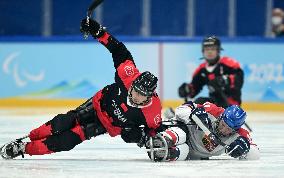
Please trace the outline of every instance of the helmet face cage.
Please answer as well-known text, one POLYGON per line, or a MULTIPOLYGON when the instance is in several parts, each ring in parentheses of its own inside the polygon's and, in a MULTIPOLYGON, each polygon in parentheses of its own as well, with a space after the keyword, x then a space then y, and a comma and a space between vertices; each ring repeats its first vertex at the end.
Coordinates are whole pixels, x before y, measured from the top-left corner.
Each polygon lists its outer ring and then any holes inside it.
POLYGON ((143 72, 140 76, 135 79, 132 85, 133 88, 139 93, 144 96, 152 96, 157 86, 157 81, 158 81, 157 77, 156 77, 152 74, 150 72, 146 71, 147 72, 143 72))
POLYGON ((147 96, 146 100, 142 101, 144 102, 138 103, 134 102, 133 100, 132 91, 135 90, 137 92, 132 85, 131 88, 128 94, 128 97, 131 104, 136 107, 145 105, 150 102, 152 96, 147 96))
MULTIPOLYGON (((144 72, 133 81, 129 95, 130 100, 132 100, 132 94, 131 94, 133 89, 134 90, 140 94, 147 97, 147 101, 146 99, 143 103, 136 103, 134 104, 142 105, 148 103, 153 95, 157 86, 157 81, 158 81, 157 77, 156 77, 152 74, 150 72, 146 71, 147 72, 144 72)), ((132 102, 134 101, 130 101, 132 102)))
POLYGON ((232 135, 236 133, 237 131, 226 124, 227 123, 223 120, 222 115, 221 116, 217 118, 216 124, 215 126, 216 134, 220 137, 227 137, 232 135), (222 127, 220 126, 222 125, 221 122, 224 122, 227 127, 229 128, 230 132, 230 133, 226 135, 222 132, 221 131, 222 127))

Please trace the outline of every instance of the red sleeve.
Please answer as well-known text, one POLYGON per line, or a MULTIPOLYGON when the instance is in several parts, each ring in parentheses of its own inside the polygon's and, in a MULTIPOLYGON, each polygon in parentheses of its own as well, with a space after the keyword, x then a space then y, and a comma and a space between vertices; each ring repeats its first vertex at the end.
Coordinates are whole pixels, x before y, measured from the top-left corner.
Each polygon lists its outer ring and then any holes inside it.
POLYGON ((141 109, 145 117, 148 127, 154 129, 158 128, 161 124, 162 120, 161 115, 161 110, 162 108, 161 103, 159 98, 155 96, 153 96, 152 99, 152 104, 150 106, 146 107, 145 107, 141 109))
POLYGON ((127 89, 129 89, 132 83, 140 74, 139 70, 136 68, 132 60, 126 60, 126 61, 122 63, 118 66, 117 71, 118 76, 122 81, 124 85, 127 89))
POLYGON ((253 145, 258 146, 254 143, 253 143, 252 139, 249 133, 250 132, 243 128, 240 128, 237 133, 241 136, 242 136, 248 139, 250 143, 250 145, 253 145))
POLYGON ((235 69, 239 69, 240 67, 240 63, 234 59, 226 56, 225 56, 220 59, 220 63, 225 65, 231 68, 235 69))
POLYGON ((202 63, 202 65, 201 63, 195 71, 194 70, 193 77, 197 75, 200 71, 202 69, 206 67, 206 63, 202 63))
POLYGON ((224 108, 216 106, 215 104, 208 102, 206 102, 202 105, 198 105, 199 107, 203 107, 207 113, 209 113, 215 117, 216 118, 220 116, 224 111, 224 108))

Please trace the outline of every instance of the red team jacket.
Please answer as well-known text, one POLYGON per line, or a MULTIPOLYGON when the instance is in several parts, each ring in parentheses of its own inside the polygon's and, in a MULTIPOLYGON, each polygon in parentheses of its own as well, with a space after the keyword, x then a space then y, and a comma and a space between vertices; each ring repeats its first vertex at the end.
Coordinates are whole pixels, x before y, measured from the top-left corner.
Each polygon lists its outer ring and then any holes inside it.
MULTIPOLYGON (((137 68, 130 53, 124 45, 120 42, 113 44, 110 51, 112 54, 115 70, 116 68, 115 79, 115 83, 112 84, 105 87, 93 96, 93 105, 101 122, 106 129, 110 136, 118 136, 121 132, 121 128, 130 127, 138 127, 142 125, 149 129, 155 129, 159 127, 161 123, 161 109, 162 109, 159 97, 155 94, 151 99, 151 103, 144 107, 139 108, 131 106, 127 104, 128 89, 130 88, 133 81, 141 74, 137 68)), ((113 37, 105 31, 105 34, 97 40, 108 48, 109 42, 113 37)))
MULTIPOLYGON (((240 66, 239 62, 229 57, 224 56, 226 57, 221 57, 216 66, 212 71, 207 70, 207 62, 205 62, 199 65, 199 66, 195 71, 193 75, 192 81, 189 85, 191 93, 188 95, 192 98, 199 94, 202 89, 204 85, 208 85, 209 82, 213 80, 218 76, 220 76, 227 75, 229 79, 229 86, 226 87, 224 92, 228 97, 228 101, 230 105, 235 104, 240 105, 241 103, 241 89, 243 85, 243 78, 244 74, 243 71, 240 66)), ((220 97, 217 93, 211 92, 210 91, 209 96, 213 98, 217 98, 220 97)))

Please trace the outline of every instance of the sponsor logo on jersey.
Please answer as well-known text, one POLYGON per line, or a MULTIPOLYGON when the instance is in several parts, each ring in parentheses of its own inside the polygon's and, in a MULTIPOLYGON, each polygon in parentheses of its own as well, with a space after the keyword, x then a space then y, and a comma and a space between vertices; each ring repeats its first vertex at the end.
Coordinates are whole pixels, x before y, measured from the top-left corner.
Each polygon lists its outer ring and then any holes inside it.
POLYGON ((214 150, 218 145, 215 141, 214 139, 215 139, 214 137, 210 137, 206 135, 204 135, 203 139, 202 137, 202 142, 205 148, 210 152, 214 150))
POLYGON ((114 107, 114 111, 113 112, 116 117, 117 115, 117 119, 123 122, 126 122, 127 119, 126 119, 122 113, 122 112, 116 103, 115 100, 112 100, 112 106, 114 107))
POLYGON ((154 119, 155 125, 160 125, 160 124, 162 120, 161 115, 159 113, 154 119))
POLYGON ((118 95, 122 94, 121 93, 121 91, 119 87, 118 90, 119 88, 118 95))
POLYGON ((134 70, 133 66, 125 66, 124 69, 126 73, 127 76, 131 76, 134 75, 134 70))

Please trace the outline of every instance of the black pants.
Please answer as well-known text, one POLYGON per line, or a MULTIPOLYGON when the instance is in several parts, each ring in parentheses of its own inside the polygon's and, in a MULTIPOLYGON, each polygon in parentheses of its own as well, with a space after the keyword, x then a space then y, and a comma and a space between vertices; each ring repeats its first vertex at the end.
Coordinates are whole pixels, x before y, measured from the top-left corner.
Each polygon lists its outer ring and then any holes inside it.
POLYGON ((69 151, 77 145, 81 143, 85 139, 89 139, 92 137, 106 133, 106 130, 101 123, 93 107, 92 102, 92 98, 91 98, 74 110, 69 111, 65 114, 60 114, 54 117, 54 118, 38 128, 33 130, 30 135, 35 135, 34 139, 31 138, 32 142, 30 142, 30 150, 26 150, 32 155, 35 151, 36 154, 47 154, 51 152, 69 151), (37 153, 36 150, 40 148, 45 151, 37 153), (83 134, 84 139, 81 138, 83 134), (38 136, 38 138, 35 137, 38 136))

